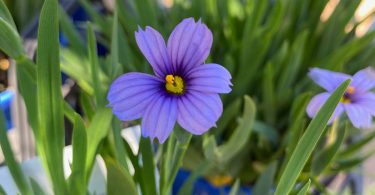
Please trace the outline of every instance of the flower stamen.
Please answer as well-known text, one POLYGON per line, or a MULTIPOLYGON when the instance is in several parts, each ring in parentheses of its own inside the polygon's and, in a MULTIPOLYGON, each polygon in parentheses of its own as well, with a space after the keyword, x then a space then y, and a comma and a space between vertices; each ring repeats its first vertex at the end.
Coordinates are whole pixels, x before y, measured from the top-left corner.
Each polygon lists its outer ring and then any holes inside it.
POLYGON ((180 76, 168 75, 165 78, 166 84, 165 82, 165 87, 168 92, 175 94, 182 94, 184 90, 184 83, 183 79, 180 76))
POLYGON ((353 94, 355 90, 355 88, 351 86, 349 86, 346 91, 346 93, 351 94, 353 94))
POLYGON ((174 84, 174 76, 172 75, 167 75, 165 79, 167 83, 174 84))
POLYGON ((355 88, 351 86, 349 86, 344 94, 345 95, 341 98, 340 102, 344 103, 345 104, 352 103, 352 101, 350 97, 355 91, 355 88))

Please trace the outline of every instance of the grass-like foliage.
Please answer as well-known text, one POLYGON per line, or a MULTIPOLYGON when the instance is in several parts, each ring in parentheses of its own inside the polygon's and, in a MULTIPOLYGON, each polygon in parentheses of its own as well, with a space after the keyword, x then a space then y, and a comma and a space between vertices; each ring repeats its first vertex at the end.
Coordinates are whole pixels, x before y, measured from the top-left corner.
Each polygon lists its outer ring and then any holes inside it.
MULTIPOLYGON (((368 158, 372 153, 357 154, 363 147, 373 139, 374 133, 367 134, 357 142, 347 146, 345 140, 350 140, 353 134, 359 134, 359 130, 345 124, 345 118, 335 121, 333 125, 326 126, 330 117, 349 84, 350 80, 342 83, 330 97, 312 121, 306 116, 306 107, 313 94, 319 90, 307 76, 310 67, 319 67, 350 74, 371 65, 375 59, 374 30, 359 37, 356 32, 363 21, 356 21, 354 15, 361 1, 341 0, 333 9, 331 14, 323 20, 322 15, 328 4, 328 0, 176 0, 171 4, 165 5, 155 0, 114 0, 114 7, 108 6, 101 12, 88 0, 78 0, 79 4, 90 18, 90 22, 74 23, 59 5, 57 0, 45 0, 40 13, 36 62, 26 56, 18 28, 24 24, 18 20, 14 22, 11 13, 15 14, 15 10, 9 11, 4 2, 0 0, 0 50, 16 61, 19 90, 25 101, 29 122, 35 137, 38 154, 49 177, 55 194, 86 194, 88 182, 96 155, 101 155, 107 166, 107 188, 109 194, 128 194, 141 193, 145 195, 169 194, 180 165, 192 171, 191 177, 180 190, 180 194, 190 194, 195 177, 204 176, 212 181, 219 177, 231 178, 226 184, 236 184, 232 194, 236 194, 239 185, 254 185, 254 194, 275 193, 281 195, 291 193, 306 194, 311 188, 325 192, 325 185, 318 179, 348 171, 368 158), (178 127, 163 145, 154 146, 149 139, 141 139, 139 152, 134 155, 128 143, 121 138, 122 123, 112 114, 105 97, 111 82, 121 74, 134 71, 152 73, 152 70, 136 45, 134 34, 138 27, 151 26, 166 38, 178 22, 187 17, 201 19, 213 33, 213 46, 207 63, 213 62, 224 65, 232 74, 233 92, 222 96, 224 111, 215 127, 202 136, 192 136, 178 127), (60 91, 61 70, 74 80, 80 88, 79 101, 83 114, 79 115, 64 100, 60 91), (64 145, 64 115, 73 125, 73 154, 72 173, 68 178, 64 178, 62 152, 64 145), (68 45, 60 48, 58 40, 59 33, 67 39, 68 45), (97 43, 107 50, 106 54, 98 55, 97 43), (161 175, 155 178, 155 169, 161 175)), ((22 194, 41 194, 37 181, 25 177, 13 157, 5 133, 0 133, 0 142, 10 170, 19 189, 22 194)), ((141 121, 133 121, 128 124, 136 124, 141 121)))

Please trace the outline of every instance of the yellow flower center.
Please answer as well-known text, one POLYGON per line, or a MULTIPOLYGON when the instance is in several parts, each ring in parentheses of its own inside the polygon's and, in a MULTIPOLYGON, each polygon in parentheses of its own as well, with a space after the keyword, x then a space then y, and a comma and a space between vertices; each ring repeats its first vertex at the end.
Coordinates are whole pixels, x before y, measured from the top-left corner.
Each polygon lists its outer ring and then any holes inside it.
POLYGON ((342 97, 340 101, 345 104, 351 103, 352 102, 350 98, 351 95, 355 92, 355 88, 351 86, 349 86, 346 91, 343 97, 342 97))
POLYGON ((166 83, 165 86, 166 90, 171 93, 178 94, 182 94, 184 90, 184 83, 183 79, 180 76, 168 75, 165 78, 166 83))

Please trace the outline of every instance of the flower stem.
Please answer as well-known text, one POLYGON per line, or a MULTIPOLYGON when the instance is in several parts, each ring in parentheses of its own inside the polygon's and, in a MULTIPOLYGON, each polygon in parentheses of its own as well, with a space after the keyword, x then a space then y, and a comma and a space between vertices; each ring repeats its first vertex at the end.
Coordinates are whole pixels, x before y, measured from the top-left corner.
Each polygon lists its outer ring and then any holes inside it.
POLYGON ((170 137, 168 141, 167 152, 163 162, 162 163, 162 169, 160 189, 161 195, 166 195, 170 194, 171 188, 174 180, 177 174, 177 173, 183 162, 183 159, 190 143, 191 137, 193 136, 189 133, 186 133, 186 135, 183 135, 184 139, 179 139, 179 136, 172 132, 172 134, 170 137))

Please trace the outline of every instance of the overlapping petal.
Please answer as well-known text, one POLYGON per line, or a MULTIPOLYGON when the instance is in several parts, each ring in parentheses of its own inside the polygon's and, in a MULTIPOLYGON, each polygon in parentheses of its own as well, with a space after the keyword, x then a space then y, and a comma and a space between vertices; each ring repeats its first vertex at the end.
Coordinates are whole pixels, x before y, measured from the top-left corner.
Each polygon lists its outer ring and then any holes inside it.
POLYGON ((322 93, 321 93, 313 97, 309 103, 306 110, 309 117, 312 118, 314 117, 328 98, 329 98, 330 94, 326 92, 322 93))
POLYGON ((359 128, 368 128, 371 126, 372 118, 370 112, 361 106, 360 106, 353 104, 344 104, 344 106, 346 113, 348 116, 354 127, 359 128))
MULTIPOLYGON (((178 24, 171 34, 168 40, 167 47, 170 58, 175 71, 187 71, 195 66, 203 64, 204 60, 208 57, 212 44, 213 39, 212 34, 205 24, 201 23, 201 19, 196 23, 193 18, 189 18, 184 20, 179 24, 178 24)), ((181 72, 174 72, 177 74, 181 74, 181 72)))
MULTIPOLYGON (((311 101, 309 103, 306 110, 310 118, 313 118, 319 111, 330 95, 330 93, 324 92, 325 93, 321 93, 313 97, 311 101)), ((339 103, 331 117, 329 121, 329 124, 333 122, 333 120, 334 120, 341 115, 344 110, 342 105, 343 104, 339 103)))
POLYGON ((155 138, 159 139, 159 143, 164 143, 167 138, 173 129, 176 121, 177 115, 177 99, 167 95, 162 95, 154 99, 152 103, 148 106, 143 117, 142 124, 142 135, 145 137, 149 137, 153 140, 155 138))
POLYGON ((375 71, 373 68, 369 67, 368 68, 358 71, 353 77, 353 79, 351 83, 351 86, 353 86, 357 92, 358 93, 364 93, 369 90, 370 90, 375 87, 375 71))
POLYGON ((375 93, 371 92, 366 92, 368 93, 362 94, 359 96, 355 97, 353 104, 359 106, 363 107, 365 109, 370 113, 375 116, 375 93))
POLYGON ((161 89, 162 81, 156 77, 147 74, 141 73, 128 73, 121 76, 114 81, 111 86, 108 93, 107 98, 109 101, 109 106, 113 107, 113 113, 120 119, 125 121, 138 119, 143 116, 144 111, 153 99, 161 93, 161 89))
POLYGON ((217 64, 206 64, 201 66, 197 66, 187 73, 188 77, 186 77, 188 81, 186 89, 189 90, 193 90, 210 93, 229 93, 231 90, 231 81, 230 83, 231 77, 229 71, 222 66, 217 64))
POLYGON ((160 33, 150 27, 146 27, 145 31, 144 31, 140 28, 139 27, 138 32, 135 33, 136 41, 140 49, 152 67, 156 75, 162 78, 164 78, 166 74, 170 73, 172 68, 166 47, 165 41, 164 40, 160 33))
POLYGON ((350 77, 349 75, 341 73, 331 71, 318 68, 311 68, 309 73, 309 77, 316 83, 325 89, 329 92, 333 92, 339 85, 350 77))
POLYGON ((177 106, 178 104, 178 113, 177 120, 180 125, 185 129, 193 134, 199 135, 204 133, 210 129, 210 128, 215 126, 217 121, 223 110, 223 106, 220 98, 218 94, 210 93, 203 93, 195 91, 193 92, 188 92, 178 99, 177 106))
POLYGON ((115 81, 111 86, 107 98, 110 102, 109 106, 113 107, 113 113, 119 118, 124 121, 137 119, 143 116, 142 125, 142 135, 153 139, 157 138, 161 144, 166 140, 173 128, 176 121, 184 128, 194 134, 201 134, 213 127, 222 113, 223 107, 220 97, 217 93, 227 93, 231 91, 231 74, 223 67, 216 64, 211 64, 203 65, 204 61, 208 57, 212 44, 213 39, 211 31, 200 20, 195 22, 193 18, 183 20, 173 31, 166 46, 163 37, 156 31, 148 26, 145 30, 139 29, 135 34, 137 43, 141 51, 153 68, 156 76, 152 76, 140 73, 129 73, 122 76, 115 81), (166 88, 166 82, 174 84, 174 79, 183 79, 183 81, 179 81, 183 93, 177 93, 166 88), (166 81, 170 77, 173 79, 166 81))

